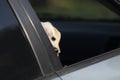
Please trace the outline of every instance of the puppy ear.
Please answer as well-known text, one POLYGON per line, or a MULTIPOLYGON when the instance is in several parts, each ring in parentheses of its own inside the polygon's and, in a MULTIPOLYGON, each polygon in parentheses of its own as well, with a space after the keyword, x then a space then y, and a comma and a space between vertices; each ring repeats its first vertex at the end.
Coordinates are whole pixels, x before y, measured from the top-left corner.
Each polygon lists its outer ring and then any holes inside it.
POLYGON ((54 32, 54 26, 49 22, 41 22, 42 25, 44 29, 47 33, 50 33, 51 31, 54 32))
POLYGON ((42 25, 45 31, 49 31, 48 30, 47 26, 45 22, 41 22, 42 25))

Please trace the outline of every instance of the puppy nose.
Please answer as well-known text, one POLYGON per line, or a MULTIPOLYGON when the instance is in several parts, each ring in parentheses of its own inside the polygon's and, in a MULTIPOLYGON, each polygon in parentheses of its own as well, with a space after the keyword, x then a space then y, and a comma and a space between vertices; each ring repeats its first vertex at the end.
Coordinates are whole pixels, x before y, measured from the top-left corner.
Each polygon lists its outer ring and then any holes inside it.
POLYGON ((55 52, 58 53, 58 49, 56 48, 54 48, 55 52))

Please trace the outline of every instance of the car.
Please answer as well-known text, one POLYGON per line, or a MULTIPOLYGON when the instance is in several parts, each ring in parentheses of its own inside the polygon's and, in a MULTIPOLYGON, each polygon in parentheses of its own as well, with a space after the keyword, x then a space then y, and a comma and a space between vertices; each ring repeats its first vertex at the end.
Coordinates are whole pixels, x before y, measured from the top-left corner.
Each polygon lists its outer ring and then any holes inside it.
MULTIPOLYGON (((120 25, 119 21, 100 21, 82 20, 68 21, 63 22, 58 20, 62 19, 58 17, 59 19, 54 21, 50 20, 61 32, 62 36, 61 45, 60 43, 62 53, 61 53, 59 57, 56 54, 47 36, 44 31, 42 26, 40 22, 39 16, 35 10, 34 6, 32 4, 29 0, 3 0, 1 1, 0 2, 0 11, 1 9, 0 18, 0 54, 1 52, 0 59, 0 79, 3 80, 77 80, 81 79, 88 80, 90 79, 95 80, 99 80, 103 79, 106 80, 110 79, 112 80, 119 79, 120 74, 119 69, 120 71, 120 64, 119 66, 120 58, 120 50, 119 46, 120 38, 120 25)), ((112 10, 119 14, 119 0, 100 0, 100 2, 112 10)))

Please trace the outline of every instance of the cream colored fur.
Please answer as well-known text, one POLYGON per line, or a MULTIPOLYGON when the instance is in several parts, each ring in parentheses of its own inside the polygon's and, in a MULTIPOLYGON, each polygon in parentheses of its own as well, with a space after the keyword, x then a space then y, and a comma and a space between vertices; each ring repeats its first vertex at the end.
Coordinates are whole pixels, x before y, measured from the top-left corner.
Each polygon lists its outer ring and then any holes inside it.
POLYGON ((45 31, 46 32, 51 43, 55 49, 56 52, 59 53, 61 52, 59 45, 60 40, 61 38, 61 34, 58 30, 58 29, 53 26, 50 22, 41 22, 42 25, 45 31))

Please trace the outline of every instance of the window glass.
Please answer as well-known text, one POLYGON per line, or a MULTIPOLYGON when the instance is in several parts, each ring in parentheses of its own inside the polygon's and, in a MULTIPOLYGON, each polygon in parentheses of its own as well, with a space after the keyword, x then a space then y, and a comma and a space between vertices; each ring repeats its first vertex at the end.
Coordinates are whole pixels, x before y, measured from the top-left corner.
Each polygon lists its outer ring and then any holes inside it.
POLYGON ((60 45, 61 51, 60 58, 62 63, 66 65, 69 65, 89 58, 103 53, 117 48, 120 47, 120 26, 119 22, 120 20, 120 16, 101 4, 96 0, 29 0, 31 4, 41 21, 50 21, 61 33, 61 38, 60 45))
POLYGON ((7 4, 7 0, 2 0, 4 1, 0 1, 0 11, 1 9, 0 16, 0 79, 3 80, 31 80, 39 76, 40 76, 40 72, 37 62, 35 58, 32 50, 26 38, 23 36, 21 27, 15 16, 12 11, 8 3, 7 4))

